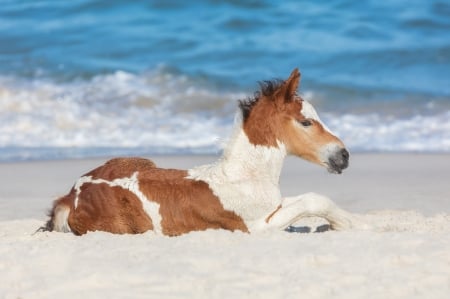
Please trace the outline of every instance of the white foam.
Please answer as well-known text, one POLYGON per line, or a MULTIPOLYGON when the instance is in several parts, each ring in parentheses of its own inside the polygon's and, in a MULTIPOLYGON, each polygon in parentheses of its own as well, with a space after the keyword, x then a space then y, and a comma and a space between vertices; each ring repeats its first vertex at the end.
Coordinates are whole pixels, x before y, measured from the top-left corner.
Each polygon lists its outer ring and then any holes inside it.
POLYGON ((445 111, 439 114, 426 116, 418 115, 404 119, 392 119, 375 114, 363 115, 355 115, 349 114, 336 117, 329 114, 325 115, 325 121, 344 142, 350 149, 380 151, 405 151, 434 152, 450 152, 450 111, 445 111))
POLYGON ((233 94, 222 95, 213 91, 191 88, 184 78, 162 78, 162 75, 146 75, 138 76, 123 72, 117 72, 113 74, 95 77, 91 80, 66 83, 57 83, 44 80, 23 81, 0 77, 0 111, 2 115, 0 122, 0 145, 11 146, 82 147, 97 146, 120 147, 153 146, 169 146, 175 148, 210 146, 228 128, 228 124, 223 122, 224 114, 231 119, 237 97, 233 94), (216 117, 218 111, 222 117, 216 117))
MULTIPOLYGON (((0 145, 3 159, 17 159, 20 154, 22 158, 31 159, 45 155, 55 155, 54 151, 45 152, 22 149, 27 148, 73 148, 77 149, 102 147, 115 148, 147 148, 149 153, 167 150, 171 152, 183 151, 187 149, 213 152, 220 148, 218 140, 227 137, 231 131, 237 100, 247 98, 249 93, 224 92, 208 87, 187 77, 158 72, 137 75, 119 71, 112 74, 101 75, 85 80, 76 80, 61 83, 47 79, 20 79, 0 75, 0 145)), ((326 113, 326 105, 317 108, 324 123, 353 151, 426 151, 450 152, 450 111, 446 110, 429 115, 420 115, 391 117, 380 112, 352 114, 326 113)), ((307 99, 314 103, 314 93, 306 92, 307 99)), ((90 151, 82 151, 78 156, 82 156, 90 151)))

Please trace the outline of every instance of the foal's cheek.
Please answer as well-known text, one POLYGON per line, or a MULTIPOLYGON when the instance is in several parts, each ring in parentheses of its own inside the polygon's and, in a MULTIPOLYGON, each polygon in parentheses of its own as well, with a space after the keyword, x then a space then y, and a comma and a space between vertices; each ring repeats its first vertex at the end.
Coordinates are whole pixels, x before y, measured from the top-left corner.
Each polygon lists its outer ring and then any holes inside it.
POLYGON ((318 151, 319 145, 315 143, 314 134, 309 128, 302 127, 302 126, 294 123, 289 127, 285 129, 284 135, 285 143, 290 154, 295 155, 312 162, 318 163, 318 151))

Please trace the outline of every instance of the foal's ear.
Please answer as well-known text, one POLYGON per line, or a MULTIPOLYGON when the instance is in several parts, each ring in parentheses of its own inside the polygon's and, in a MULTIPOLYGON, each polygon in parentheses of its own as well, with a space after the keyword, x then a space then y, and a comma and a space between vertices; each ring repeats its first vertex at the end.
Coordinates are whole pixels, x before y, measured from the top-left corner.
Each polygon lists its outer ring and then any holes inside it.
POLYGON ((292 98, 295 94, 299 86, 301 75, 297 67, 291 73, 289 78, 287 79, 285 83, 286 87, 286 92, 285 97, 286 101, 288 101, 292 99, 292 98))
POLYGON ((301 75, 297 67, 291 73, 289 77, 284 83, 280 89, 279 92, 278 96, 284 99, 284 102, 288 102, 292 100, 298 88, 301 75))

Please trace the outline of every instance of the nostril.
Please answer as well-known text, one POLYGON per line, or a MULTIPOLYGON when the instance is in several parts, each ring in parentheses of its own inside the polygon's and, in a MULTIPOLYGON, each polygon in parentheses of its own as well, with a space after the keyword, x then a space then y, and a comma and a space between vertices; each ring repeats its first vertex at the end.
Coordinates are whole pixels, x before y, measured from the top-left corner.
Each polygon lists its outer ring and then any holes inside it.
POLYGON ((344 160, 348 160, 349 158, 349 153, 346 149, 342 149, 341 152, 341 154, 344 160))

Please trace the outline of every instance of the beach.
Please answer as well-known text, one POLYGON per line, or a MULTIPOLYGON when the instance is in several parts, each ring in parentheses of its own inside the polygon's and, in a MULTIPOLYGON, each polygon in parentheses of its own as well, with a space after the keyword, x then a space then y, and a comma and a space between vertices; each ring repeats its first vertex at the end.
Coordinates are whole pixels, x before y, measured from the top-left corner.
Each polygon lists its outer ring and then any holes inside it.
MULTIPOLYGON (((450 299, 450 19, 450 4, 440 0, 418 1, 293 1, 111 1, 89 0, 59 1, 33 1, 7 0, 0 8, 0 299, 59 298, 241 298, 450 299), (78 178, 113 157, 138 156, 153 159, 159 167, 186 169, 215 161, 240 118, 249 112, 242 104, 262 97, 267 87, 285 81, 297 67, 302 76, 295 94, 313 105, 325 126, 350 150, 350 165, 341 175, 331 174, 327 170, 294 157, 286 158, 280 180, 281 195, 288 197, 313 192, 327 196, 361 222, 358 230, 333 231, 323 218, 307 218, 282 231, 251 234, 218 230, 201 231, 171 238, 148 232, 138 235, 117 235, 94 231, 83 235, 36 231, 46 223, 53 200, 68 193, 78 178)), ((297 119, 308 133, 309 119, 320 119, 303 104, 297 119)), ((340 151, 342 168, 347 153, 340 151)), ((321 156, 331 147, 320 147, 321 156)), ((272 123, 271 117, 260 117, 264 121, 272 123)), ((159 208, 150 208, 158 218, 159 208)))
MULTIPOLYGON (((345 210, 360 214, 361 219, 373 226, 371 230, 331 231, 326 229, 326 222, 318 218, 301 220, 290 232, 283 231, 248 235, 244 233, 213 230, 192 233, 173 238, 155 235, 151 231, 141 235, 114 235, 102 232, 92 232, 80 237, 69 234, 50 232, 33 233, 46 221, 46 211, 50 208, 52 200, 66 193, 79 176, 106 161, 106 159, 56 160, 0 164, 0 275, 2 279, 0 298, 229 298, 447 298, 450 293, 450 221, 449 154, 370 154, 359 153, 351 155, 350 166, 342 175, 329 174, 325 169, 293 157, 286 159, 279 185, 285 197, 313 191, 328 196, 345 210)), ((218 158, 213 155, 150 156, 161 168, 187 168, 212 162, 218 158)))

